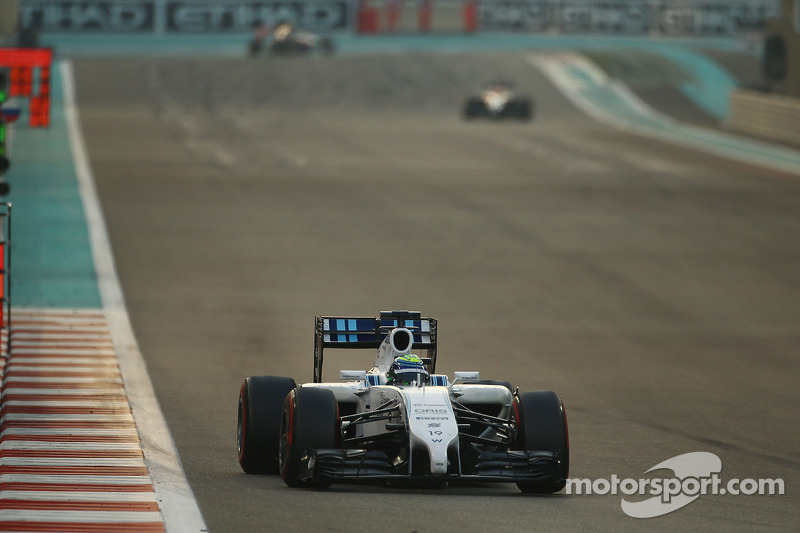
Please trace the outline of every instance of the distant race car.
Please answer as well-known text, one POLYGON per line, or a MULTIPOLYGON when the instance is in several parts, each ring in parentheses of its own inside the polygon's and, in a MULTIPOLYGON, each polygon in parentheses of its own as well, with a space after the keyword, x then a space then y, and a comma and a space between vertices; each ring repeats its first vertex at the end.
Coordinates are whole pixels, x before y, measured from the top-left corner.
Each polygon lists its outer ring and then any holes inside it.
POLYGON ((435 374, 437 343, 437 321, 412 311, 384 311, 379 318, 315 317, 314 382, 297 385, 292 377, 250 376, 241 385, 238 408, 238 459, 246 473, 279 473, 288 486, 322 488, 340 482, 404 484, 440 486, 460 482, 514 482, 524 493, 553 493, 564 488, 570 463, 566 413, 560 397, 551 391, 520 392, 505 381, 479 380, 479 372, 455 372, 452 381, 448 376, 435 374), (326 348, 377 349, 373 367, 368 370, 340 371, 340 382, 322 382, 323 353, 326 348))
POLYGON ((315 52, 325 55, 333 54, 335 49, 332 37, 322 36, 308 31, 297 29, 291 22, 284 22, 275 26, 272 32, 267 32, 262 26, 248 44, 248 53, 251 57, 257 55, 264 49, 265 43, 267 52, 272 55, 294 56, 303 55, 308 55, 315 52))
POLYGON ((498 119, 504 119, 508 118, 526 121, 533 119, 534 105, 529 97, 516 94, 508 84, 497 82, 491 84, 478 95, 474 95, 467 98, 462 107, 462 114, 465 119, 485 118, 498 119))

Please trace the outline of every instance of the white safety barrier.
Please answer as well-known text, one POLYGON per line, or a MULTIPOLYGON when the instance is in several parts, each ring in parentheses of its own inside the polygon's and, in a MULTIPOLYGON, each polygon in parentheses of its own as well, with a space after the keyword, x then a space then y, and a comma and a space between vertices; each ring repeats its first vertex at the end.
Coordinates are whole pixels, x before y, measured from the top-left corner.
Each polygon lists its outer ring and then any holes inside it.
POLYGON ((800 99, 774 94, 742 89, 731 92, 730 103, 730 113, 725 126, 731 130, 800 147, 800 99))

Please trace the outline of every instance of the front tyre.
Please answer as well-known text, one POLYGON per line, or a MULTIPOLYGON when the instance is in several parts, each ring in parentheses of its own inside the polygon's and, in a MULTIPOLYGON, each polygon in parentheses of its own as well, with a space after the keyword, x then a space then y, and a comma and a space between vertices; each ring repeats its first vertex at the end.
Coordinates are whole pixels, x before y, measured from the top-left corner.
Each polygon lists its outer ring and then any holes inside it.
POLYGON ((279 455, 281 477, 289 487, 323 488, 330 485, 330 480, 301 478, 301 464, 305 459, 306 449, 329 449, 338 447, 340 438, 340 426, 338 406, 333 392, 327 389, 312 387, 301 387, 293 389, 285 399, 280 428, 280 450, 279 455))
POLYGON ((335 45, 333 39, 329 37, 322 37, 319 42, 319 49, 322 55, 327 56, 332 56, 335 52, 335 45))
POLYGON ((462 115, 464 119, 469 120, 477 118, 486 114, 486 108, 484 102, 480 98, 472 96, 468 98, 464 104, 462 110, 462 115))
POLYGON ((280 424, 283 403, 288 393, 297 386, 292 378, 271 376, 252 376, 245 379, 240 390, 238 409, 237 437, 238 459, 244 472, 252 474, 278 473, 278 456, 280 424))
POLYGON ((519 489, 525 493, 553 493, 564 489, 569 471, 569 445, 566 413, 562 401, 556 393, 550 391, 522 392, 515 398, 514 413, 517 423, 517 449, 529 451, 550 451, 556 453, 559 461, 557 471, 552 478, 544 480, 517 482, 519 489))

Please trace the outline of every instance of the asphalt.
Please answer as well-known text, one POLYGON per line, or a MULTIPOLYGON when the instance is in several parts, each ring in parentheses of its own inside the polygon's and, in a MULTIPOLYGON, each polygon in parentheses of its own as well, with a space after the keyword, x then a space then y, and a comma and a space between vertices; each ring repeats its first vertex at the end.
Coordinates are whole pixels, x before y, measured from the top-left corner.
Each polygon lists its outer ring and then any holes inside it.
MULTIPOLYGON (((198 502, 211 532, 277 529, 292 531, 398 531, 531 530, 793 530, 800 519, 796 487, 800 478, 797 347, 800 343, 800 186, 798 178, 611 130, 581 115, 525 58, 527 53, 411 53, 295 60, 196 57, 111 59, 81 58, 75 63, 81 118, 114 253, 136 336, 198 502), (521 497, 514 486, 470 486, 431 491, 343 485, 326 491, 288 490, 278 478, 242 474, 235 453, 236 401, 241 381, 250 374, 275 374, 311 381, 313 317, 318 314, 369 315, 388 308, 413 308, 440 319, 440 371, 480 370, 483 377, 510 380, 522 390, 553 389, 563 397, 569 414, 573 478, 637 477, 667 458, 693 451, 710 451, 722 457, 724 478, 785 478, 787 496, 707 496, 665 517, 637 521, 622 514, 619 496, 521 497), (461 99, 488 79, 508 78, 536 98, 537 115, 531 124, 464 123, 457 115, 461 99)), ((345 359, 341 366, 369 366, 370 360, 345 359)))

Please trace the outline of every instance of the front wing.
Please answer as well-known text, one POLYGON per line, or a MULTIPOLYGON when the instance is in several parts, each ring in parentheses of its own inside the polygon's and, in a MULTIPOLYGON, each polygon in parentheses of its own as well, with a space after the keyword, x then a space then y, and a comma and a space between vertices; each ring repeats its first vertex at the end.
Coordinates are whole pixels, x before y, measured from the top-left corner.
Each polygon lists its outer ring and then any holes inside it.
POLYGON ((322 479, 335 482, 356 482, 360 483, 405 480, 433 479, 450 482, 520 482, 560 480, 559 458, 557 453, 546 451, 526 451, 484 452, 479 455, 475 467, 475 473, 469 474, 423 475, 398 473, 385 453, 377 450, 357 449, 308 449, 301 455, 300 468, 300 478, 305 480, 312 479, 322 479))

